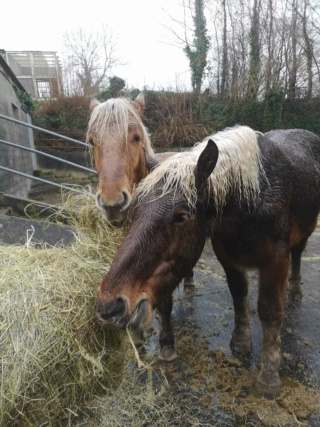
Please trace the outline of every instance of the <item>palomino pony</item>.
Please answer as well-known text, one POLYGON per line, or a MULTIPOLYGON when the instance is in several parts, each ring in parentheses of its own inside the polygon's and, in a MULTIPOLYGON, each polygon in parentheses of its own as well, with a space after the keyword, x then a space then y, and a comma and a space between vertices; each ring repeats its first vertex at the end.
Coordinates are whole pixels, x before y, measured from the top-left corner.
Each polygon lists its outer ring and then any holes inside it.
POLYGON ((173 300, 172 293, 187 270, 194 267, 202 252, 206 237, 210 237, 215 254, 225 270, 227 282, 233 299, 235 324, 230 344, 232 350, 239 353, 249 353, 252 347, 249 325, 249 310, 247 269, 257 269, 259 273, 258 313, 263 332, 260 370, 256 379, 256 389, 259 394, 272 398, 280 393, 279 365, 281 360, 280 343, 280 331, 284 314, 284 306, 291 254, 292 266, 292 279, 289 283, 289 291, 294 295, 300 295, 300 258, 308 238, 316 227, 320 203, 320 138, 310 132, 302 130, 282 130, 269 133, 271 139, 243 125, 217 133, 188 152, 180 153, 162 163, 140 183, 135 200, 132 224, 111 265, 109 272, 101 281, 97 305, 100 316, 104 321, 116 323, 119 327, 128 325, 139 338, 151 321, 153 308, 157 310, 160 317, 160 361, 172 369, 176 363, 177 356, 174 346, 174 338, 170 320, 173 300))
POLYGON ((146 167, 144 149, 149 155, 154 155, 147 129, 143 126, 142 117, 145 106, 143 94, 139 94, 133 102, 123 98, 110 99, 105 102, 101 103, 96 99, 91 100, 90 107, 91 113, 87 133, 87 141, 92 145, 95 166, 99 176, 99 187, 96 196, 96 204, 108 221, 113 224, 122 224, 126 218, 131 203, 134 186, 149 173, 146 167))
MULTIPOLYGON (((88 126, 87 135, 87 140, 92 147, 95 165, 99 178, 99 186, 96 196, 96 205, 108 222, 114 225, 121 225, 126 219, 131 204, 134 187, 150 172, 146 166, 145 156, 155 156, 158 161, 162 161, 176 153, 169 152, 154 154, 148 132, 142 121, 142 117, 145 107, 144 95, 140 93, 133 101, 123 98, 110 99, 102 103, 95 99, 90 102, 91 115, 88 126)), ((194 288, 192 269, 186 276, 184 282, 185 288, 190 291, 194 288)))

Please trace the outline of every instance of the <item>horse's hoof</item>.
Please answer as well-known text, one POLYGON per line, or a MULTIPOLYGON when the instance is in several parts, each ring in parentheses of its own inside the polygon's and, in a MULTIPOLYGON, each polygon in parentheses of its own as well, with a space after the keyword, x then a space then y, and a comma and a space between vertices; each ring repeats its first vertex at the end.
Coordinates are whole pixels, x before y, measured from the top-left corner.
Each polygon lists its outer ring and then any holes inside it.
POLYGON ((175 372, 178 368, 178 360, 177 358, 173 360, 164 360, 159 358, 158 361, 160 368, 166 373, 170 373, 175 372))
POLYGON ((251 339, 247 340, 237 340, 233 338, 232 338, 230 343, 230 347, 232 351, 238 354, 247 355, 248 355, 251 353, 252 349, 252 344, 251 339))
POLYGON ((289 290, 288 295, 288 299, 289 297, 290 301, 301 301, 303 297, 303 296, 302 292, 294 292, 289 290))
POLYGON ((195 285, 189 284, 184 283, 184 292, 187 294, 192 294, 195 290, 195 285))
POLYGON ((264 383, 262 383, 258 380, 256 380, 255 385, 255 390, 258 396, 261 397, 271 400, 276 398, 280 395, 281 391, 281 383, 273 385, 268 385, 264 383))
POLYGON ((170 348, 163 348, 159 355, 158 360, 158 362, 162 370, 167 373, 173 372, 177 370, 178 368, 178 356, 175 350, 174 350, 170 348))
POLYGON ((186 288, 191 287, 189 288, 194 288, 195 284, 194 283, 193 275, 191 276, 187 276, 185 277, 183 282, 184 284, 184 288, 186 291, 186 288))

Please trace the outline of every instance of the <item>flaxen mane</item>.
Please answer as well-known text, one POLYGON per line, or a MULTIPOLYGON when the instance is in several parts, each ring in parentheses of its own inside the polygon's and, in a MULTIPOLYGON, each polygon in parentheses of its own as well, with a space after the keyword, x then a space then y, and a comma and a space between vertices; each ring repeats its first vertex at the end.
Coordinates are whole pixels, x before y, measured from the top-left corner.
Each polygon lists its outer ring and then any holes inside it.
POLYGON ((134 198, 140 203, 146 195, 151 194, 155 185, 161 182, 161 192, 155 197, 159 198, 170 192, 179 190, 187 200, 190 208, 194 210, 197 198, 197 192, 195 186, 194 172, 199 156, 206 146, 208 139, 213 139, 217 145, 219 150, 218 162, 209 180, 210 192, 215 201, 217 210, 221 210, 225 204, 227 195, 231 189, 236 189, 239 199, 254 200, 259 193, 259 173, 264 175, 257 138, 258 133, 246 126, 237 126, 217 133, 207 138, 202 142, 198 144, 190 151, 179 153, 169 158, 161 164, 137 186, 134 198))
POLYGON ((145 149, 152 155, 153 151, 148 132, 139 115, 130 103, 130 101, 124 98, 117 98, 113 99, 110 99, 98 105, 93 110, 88 125, 87 138, 90 132, 93 128, 97 139, 101 143, 106 140, 105 135, 108 130, 108 137, 112 137, 113 132, 117 132, 126 142, 128 137, 129 115, 130 113, 138 122, 143 132, 145 149))

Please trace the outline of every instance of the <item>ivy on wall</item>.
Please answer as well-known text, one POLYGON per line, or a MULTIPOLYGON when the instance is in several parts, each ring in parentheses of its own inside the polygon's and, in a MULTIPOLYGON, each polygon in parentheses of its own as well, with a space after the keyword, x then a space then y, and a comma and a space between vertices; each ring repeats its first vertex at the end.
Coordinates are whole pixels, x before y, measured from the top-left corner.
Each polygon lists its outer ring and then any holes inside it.
POLYGON ((21 90, 17 87, 18 86, 13 85, 13 89, 14 89, 17 96, 25 112, 29 114, 31 116, 33 116, 35 108, 35 103, 31 97, 28 93, 21 90))

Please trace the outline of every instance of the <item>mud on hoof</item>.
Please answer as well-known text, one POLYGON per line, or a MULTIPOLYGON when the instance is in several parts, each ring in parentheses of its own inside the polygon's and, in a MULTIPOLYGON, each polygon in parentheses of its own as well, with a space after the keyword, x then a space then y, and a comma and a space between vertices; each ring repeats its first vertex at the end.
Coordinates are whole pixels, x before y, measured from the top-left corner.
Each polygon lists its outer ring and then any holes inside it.
POLYGON ((244 355, 248 355, 251 353, 252 349, 252 345, 251 338, 246 338, 240 339, 233 336, 230 342, 230 347, 233 352, 244 355))
POLYGON ((288 287, 288 298, 292 301, 301 301, 303 296, 301 285, 302 283, 301 278, 293 279, 294 278, 289 278, 288 287))
POLYGON ((293 290, 289 288, 288 291, 288 297, 290 300, 291 301, 301 301, 303 297, 302 291, 300 290, 293 290))
POLYGON ((170 373, 175 372, 178 368, 178 359, 176 359, 171 361, 161 360, 159 357, 158 362, 158 363, 161 369, 166 373, 170 373))
POLYGON ((161 351, 159 355, 158 362, 159 365, 164 372, 168 373, 176 371, 178 368, 178 358, 177 354, 174 350, 170 349, 169 351, 161 351))
POLYGON ((187 294, 190 294, 194 292, 195 290, 195 286, 194 282, 193 277, 185 277, 183 284, 184 288, 184 292, 187 294))
POLYGON ((281 391, 281 382, 279 379, 279 383, 271 384, 273 385, 268 385, 262 382, 261 383, 257 377, 254 387, 256 392, 259 397, 263 397, 270 400, 277 398, 280 395, 281 391))
POLYGON ((188 284, 184 283, 184 292, 187 294, 192 294, 195 290, 195 286, 193 285, 188 284))

